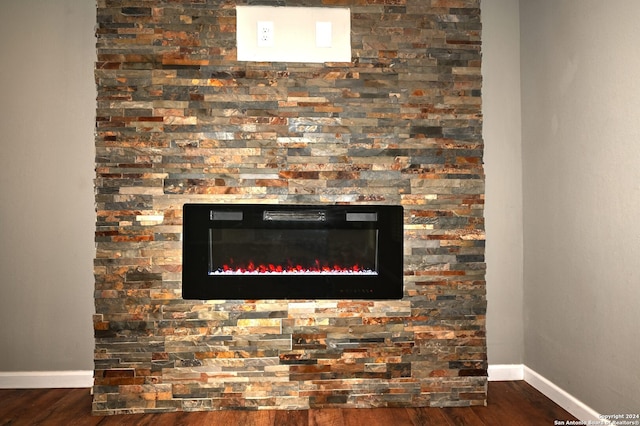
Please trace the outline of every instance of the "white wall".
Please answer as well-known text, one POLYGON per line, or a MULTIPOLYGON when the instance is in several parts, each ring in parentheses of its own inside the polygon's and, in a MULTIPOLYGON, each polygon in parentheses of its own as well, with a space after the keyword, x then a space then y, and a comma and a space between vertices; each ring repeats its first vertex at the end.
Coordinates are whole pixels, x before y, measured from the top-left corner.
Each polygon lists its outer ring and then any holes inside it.
POLYGON ((639 26, 640 4, 637 0, 583 0, 579 1, 537 0, 520 2, 522 37, 522 100, 523 134, 525 364, 600 413, 638 413, 640 409, 640 275, 638 264, 640 256, 640 78, 639 26))
POLYGON ((0 16, 0 92, 2 96, 0 104, 0 286, 2 293, 0 300, 0 371, 89 370, 93 369, 93 287, 92 260, 95 254, 93 236, 95 219, 93 193, 95 86, 93 82, 95 3, 91 1, 61 0, 52 1, 18 0, 2 2, 0 16))
POLYGON ((487 339, 488 359, 490 364, 523 364, 523 292, 522 179, 520 92, 520 47, 519 8, 517 0, 482 0, 483 39, 483 100, 486 189, 485 200, 487 284, 487 339))

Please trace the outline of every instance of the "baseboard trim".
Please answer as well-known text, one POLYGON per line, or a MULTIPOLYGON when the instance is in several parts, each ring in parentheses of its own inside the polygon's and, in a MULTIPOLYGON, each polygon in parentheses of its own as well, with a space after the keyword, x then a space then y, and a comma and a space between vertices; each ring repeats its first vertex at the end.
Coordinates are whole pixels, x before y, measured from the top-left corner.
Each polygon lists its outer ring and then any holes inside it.
POLYGON ((0 389, 25 389, 48 388, 89 388, 93 386, 93 371, 78 370, 74 371, 42 371, 20 372, 0 372, 0 389))
POLYGON ((488 365, 488 381, 519 381, 524 380, 524 366, 521 364, 507 364, 503 365, 488 365))
MULTIPOLYGON (((511 381, 524 380, 555 403, 580 420, 586 422, 591 421, 598 424, 604 425, 611 424, 607 421, 600 418, 600 414, 552 382, 530 368, 522 364, 509 364, 507 365, 489 365, 488 370, 488 381, 511 381)), ((557 419, 560 421, 565 419, 557 419)))
MULTIPOLYGON (((600 414, 558 386, 530 368, 523 366, 524 376, 524 380, 539 391, 575 417, 584 422, 592 421, 596 424, 606 425, 611 423, 600 418, 600 414)), ((560 420, 567 420, 565 419, 557 419, 560 420)))

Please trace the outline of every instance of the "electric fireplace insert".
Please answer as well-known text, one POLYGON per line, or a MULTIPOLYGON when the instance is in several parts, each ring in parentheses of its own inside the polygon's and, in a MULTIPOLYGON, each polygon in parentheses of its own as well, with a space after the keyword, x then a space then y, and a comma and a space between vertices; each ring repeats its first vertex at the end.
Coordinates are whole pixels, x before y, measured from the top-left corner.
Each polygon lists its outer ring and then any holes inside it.
POLYGON ((400 299, 403 295, 403 208, 399 206, 380 205, 372 206, 331 205, 197 204, 185 204, 183 210, 183 249, 182 294, 184 299, 400 299))

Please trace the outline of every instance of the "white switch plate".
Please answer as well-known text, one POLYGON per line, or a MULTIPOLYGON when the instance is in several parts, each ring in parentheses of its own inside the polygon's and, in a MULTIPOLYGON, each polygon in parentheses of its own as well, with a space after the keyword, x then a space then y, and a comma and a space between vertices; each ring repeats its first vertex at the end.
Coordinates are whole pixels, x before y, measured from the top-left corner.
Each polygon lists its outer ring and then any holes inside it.
POLYGON ((320 22, 316 22, 316 47, 323 48, 330 48, 332 45, 332 22, 322 22, 318 21, 320 22))
POLYGON ((237 59, 241 61, 314 63, 333 62, 348 62, 352 61, 351 50, 350 9, 337 7, 240 6, 236 6, 236 27, 237 59))

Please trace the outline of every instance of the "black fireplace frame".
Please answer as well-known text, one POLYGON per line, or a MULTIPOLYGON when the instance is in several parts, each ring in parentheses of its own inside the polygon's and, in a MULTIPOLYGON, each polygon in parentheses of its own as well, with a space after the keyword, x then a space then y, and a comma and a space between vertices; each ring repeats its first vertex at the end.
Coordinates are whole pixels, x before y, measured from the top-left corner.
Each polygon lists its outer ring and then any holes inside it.
POLYGON ((182 299, 203 300, 309 299, 365 299, 370 300, 401 299, 403 294, 403 206, 385 205, 308 205, 254 204, 188 204, 183 205, 183 232, 182 299), (225 227, 231 224, 257 226, 287 226, 286 215, 303 215, 318 212, 323 216, 321 223, 303 220, 297 221, 296 226, 325 227, 348 229, 367 227, 376 227, 378 237, 378 269, 375 275, 293 275, 271 274, 249 275, 210 275, 209 230, 223 223, 225 227), (285 218, 273 223, 265 223, 265 211, 274 212, 285 218))

